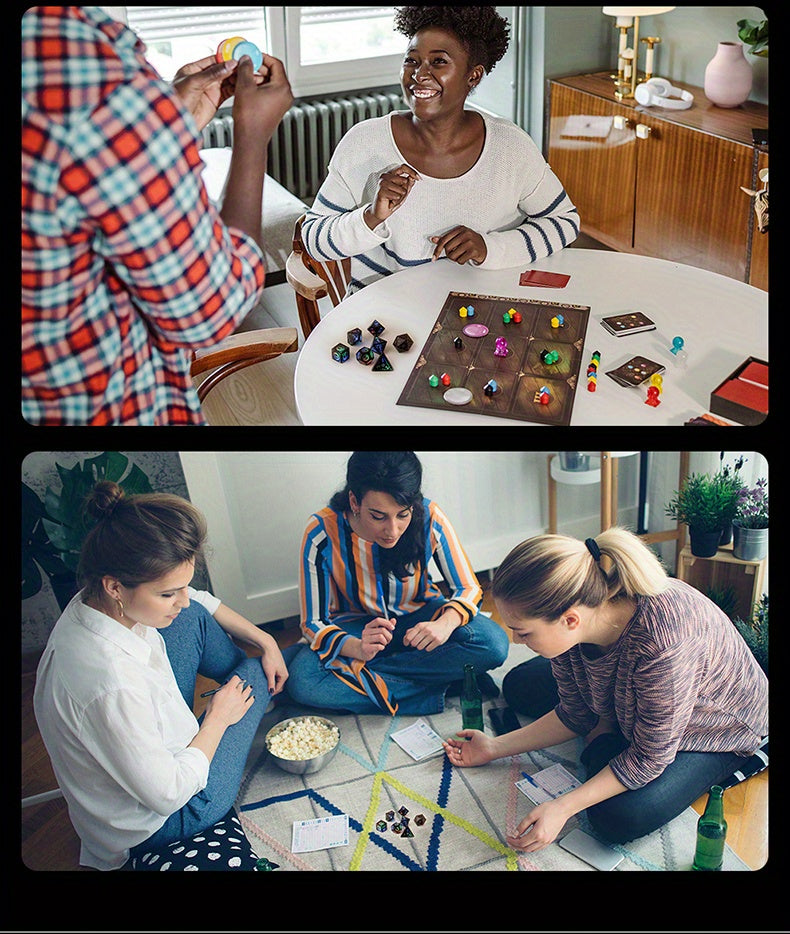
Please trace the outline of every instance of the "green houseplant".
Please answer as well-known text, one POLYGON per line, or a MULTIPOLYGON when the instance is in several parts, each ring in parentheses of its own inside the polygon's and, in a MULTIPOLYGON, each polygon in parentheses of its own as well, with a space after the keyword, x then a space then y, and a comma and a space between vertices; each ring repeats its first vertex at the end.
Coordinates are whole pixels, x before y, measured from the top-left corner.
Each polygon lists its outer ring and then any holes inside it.
POLYGON ((118 483, 127 495, 153 491, 145 473, 120 452, 105 452, 68 468, 56 463, 62 489, 47 488, 43 503, 30 487, 22 482, 22 598, 33 596, 40 590, 45 574, 62 611, 77 590, 77 570, 81 546, 92 523, 82 511, 86 496, 99 480, 111 480, 118 483))
POLYGON ((768 631, 769 613, 769 596, 764 593, 759 602, 754 605, 751 616, 746 620, 736 617, 732 621, 744 639, 758 663, 768 677, 769 635, 768 631))
POLYGON ((742 19, 737 21, 739 39, 749 46, 749 52, 754 55, 761 57, 768 57, 768 20, 757 21, 746 19, 742 19))
POLYGON ((769 508, 767 478, 759 478, 753 487, 744 487, 738 496, 735 515, 733 519, 733 555, 743 560, 761 560, 766 556, 768 545, 769 508))
POLYGON ((722 532, 735 517, 737 500, 743 485, 736 484, 720 472, 716 474, 691 474, 665 507, 666 514, 689 527, 691 553, 698 557, 710 557, 716 554, 722 536, 722 532))

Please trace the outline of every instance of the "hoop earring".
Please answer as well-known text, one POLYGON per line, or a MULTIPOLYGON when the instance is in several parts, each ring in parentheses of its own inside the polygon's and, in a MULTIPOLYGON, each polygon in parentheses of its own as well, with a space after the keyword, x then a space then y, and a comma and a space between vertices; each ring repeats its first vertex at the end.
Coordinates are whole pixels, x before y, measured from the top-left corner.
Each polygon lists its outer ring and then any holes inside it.
POLYGON ((124 608, 122 602, 119 598, 116 598, 116 602, 118 609, 119 614, 121 618, 124 618, 124 608))

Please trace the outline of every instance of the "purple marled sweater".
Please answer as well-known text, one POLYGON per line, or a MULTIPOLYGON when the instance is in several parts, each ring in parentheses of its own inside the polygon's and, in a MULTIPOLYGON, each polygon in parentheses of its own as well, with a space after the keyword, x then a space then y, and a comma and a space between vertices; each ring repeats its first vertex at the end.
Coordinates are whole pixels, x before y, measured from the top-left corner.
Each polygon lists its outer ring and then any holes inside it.
POLYGON ((615 721, 630 745, 609 763, 615 775, 629 789, 641 787, 662 773, 679 751, 730 751, 748 757, 768 732, 768 680, 730 619, 709 598, 683 582, 672 580, 669 589, 657 597, 639 597, 636 612, 616 643, 602 656, 594 657, 580 644, 552 660, 552 669, 559 688, 560 701, 555 710, 561 721, 576 734, 586 735, 602 717, 615 721))

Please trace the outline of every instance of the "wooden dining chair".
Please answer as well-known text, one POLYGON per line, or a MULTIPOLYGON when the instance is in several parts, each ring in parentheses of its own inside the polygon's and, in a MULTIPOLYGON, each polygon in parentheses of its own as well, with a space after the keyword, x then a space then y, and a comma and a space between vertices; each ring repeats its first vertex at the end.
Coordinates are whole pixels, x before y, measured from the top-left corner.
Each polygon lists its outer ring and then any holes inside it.
POLYGON ((282 328, 267 328, 233 334, 215 346, 194 351, 189 374, 194 377, 212 370, 210 374, 198 384, 197 389, 198 397, 202 404, 208 394, 229 376, 246 367, 272 359, 298 350, 298 333, 296 328, 286 327, 282 328))
POLYGON ((321 261, 314 258, 307 252, 302 239, 301 230, 305 215, 302 215, 295 221, 292 250, 286 262, 286 279, 294 289, 300 322, 305 339, 320 321, 319 299, 329 296, 334 307, 338 306, 345 296, 350 279, 350 258, 337 261, 321 261))

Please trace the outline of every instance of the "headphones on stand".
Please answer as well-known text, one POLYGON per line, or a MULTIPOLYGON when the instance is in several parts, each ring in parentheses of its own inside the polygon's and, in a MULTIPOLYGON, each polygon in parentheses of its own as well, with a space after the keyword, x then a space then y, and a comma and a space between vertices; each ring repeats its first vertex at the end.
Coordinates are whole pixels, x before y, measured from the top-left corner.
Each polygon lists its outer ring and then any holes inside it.
POLYGON ((674 87, 668 80, 658 77, 654 77, 636 86, 634 97, 637 103, 643 106, 659 106, 664 108, 681 110, 691 108, 694 99, 691 92, 674 87))

